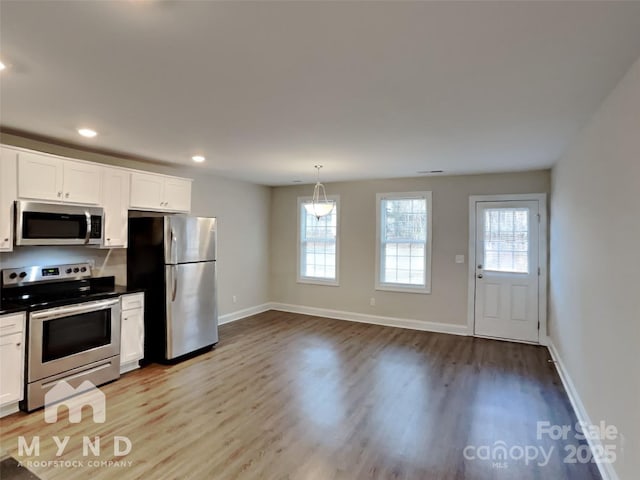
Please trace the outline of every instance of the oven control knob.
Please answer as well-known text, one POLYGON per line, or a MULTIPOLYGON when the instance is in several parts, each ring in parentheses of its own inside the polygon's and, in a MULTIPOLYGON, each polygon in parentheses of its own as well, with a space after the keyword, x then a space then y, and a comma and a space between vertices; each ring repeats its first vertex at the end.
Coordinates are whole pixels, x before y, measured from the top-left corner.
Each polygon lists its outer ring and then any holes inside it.
POLYGON ((72 273, 72 269, 70 268, 68 268, 65 270, 66 274, 70 274, 72 273))
POLYGON ((20 278, 25 278, 27 275, 27 273, 23 271, 23 273, 22 271, 19 275, 20 278))
POLYGON ((79 268, 77 267, 76 266, 73 270, 74 273, 78 273, 79 272, 79 268))
POLYGON ((80 271, 82 272, 86 272, 87 271, 86 267, 81 267, 80 271))
POLYGON ((17 273, 14 272, 10 274, 9 277, 10 279, 14 279, 17 278, 18 274, 17 276, 17 273))

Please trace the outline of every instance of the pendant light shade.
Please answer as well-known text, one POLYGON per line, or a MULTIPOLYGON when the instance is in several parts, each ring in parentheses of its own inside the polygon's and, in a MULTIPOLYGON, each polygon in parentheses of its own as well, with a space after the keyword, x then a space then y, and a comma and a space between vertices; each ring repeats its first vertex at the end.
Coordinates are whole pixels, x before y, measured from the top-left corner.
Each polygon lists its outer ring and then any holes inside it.
POLYGON ((315 165, 317 172, 317 181, 314 187, 312 202, 305 204, 305 208, 308 213, 314 216, 319 220, 320 218, 330 214, 335 207, 335 202, 327 199, 325 188, 323 184, 319 180, 319 176, 322 165, 315 165))

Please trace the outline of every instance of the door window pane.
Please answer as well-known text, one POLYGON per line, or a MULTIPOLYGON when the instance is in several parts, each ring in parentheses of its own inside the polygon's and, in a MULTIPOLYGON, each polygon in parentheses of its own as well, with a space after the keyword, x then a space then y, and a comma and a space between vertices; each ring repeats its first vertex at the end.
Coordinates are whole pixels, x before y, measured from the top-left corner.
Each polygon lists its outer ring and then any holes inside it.
POLYGON ((515 273, 529 273, 529 209, 513 208, 498 208, 494 209, 485 209, 484 220, 484 270, 515 273))

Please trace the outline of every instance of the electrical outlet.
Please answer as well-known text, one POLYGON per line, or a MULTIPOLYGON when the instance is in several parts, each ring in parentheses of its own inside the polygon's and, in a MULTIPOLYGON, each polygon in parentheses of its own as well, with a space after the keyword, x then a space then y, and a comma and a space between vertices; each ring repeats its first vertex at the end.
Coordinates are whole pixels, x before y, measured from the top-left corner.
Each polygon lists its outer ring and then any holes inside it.
POLYGON ((234 304, 237 303, 237 297, 238 296, 234 295, 232 296, 232 300, 234 304))
POLYGON ((464 255, 456 255, 455 258, 455 263, 459 264, 463 264, 465 262, 465 258, 464 255))
POLYGON ((371 297, 370 300, 370 306, 375 306, 376 304, 376 299, 373 297, 371 297))

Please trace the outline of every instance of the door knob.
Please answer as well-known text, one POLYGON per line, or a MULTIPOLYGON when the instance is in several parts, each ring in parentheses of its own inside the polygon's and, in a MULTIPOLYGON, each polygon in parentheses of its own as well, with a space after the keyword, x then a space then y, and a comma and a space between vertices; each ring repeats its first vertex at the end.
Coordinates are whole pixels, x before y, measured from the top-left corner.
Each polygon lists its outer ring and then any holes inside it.
POLYGON ((478 274, 477 277, 478 279, 482 279, 483 277, 483 275, 482 274, 478 274))
POLYGON ((483 268, 482 264, 478 264, 477 267, 478 269, 482 269, 483 268))

